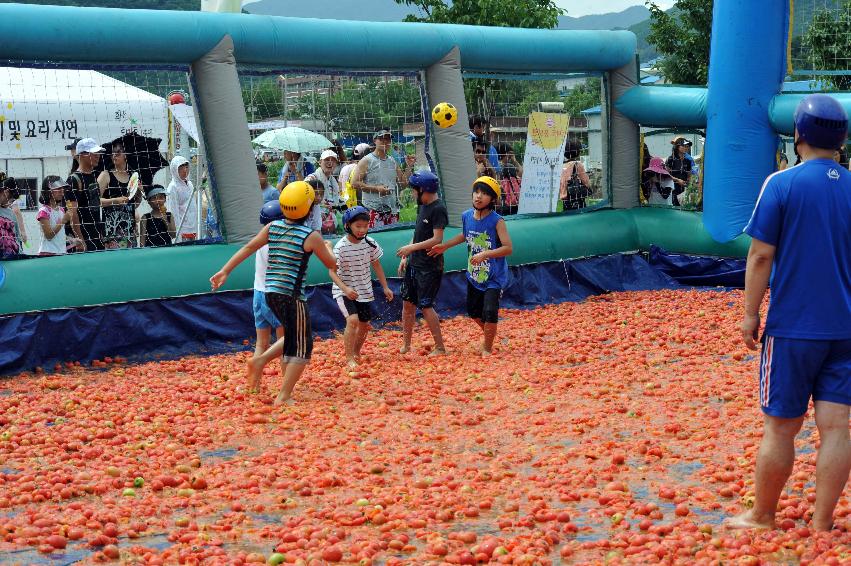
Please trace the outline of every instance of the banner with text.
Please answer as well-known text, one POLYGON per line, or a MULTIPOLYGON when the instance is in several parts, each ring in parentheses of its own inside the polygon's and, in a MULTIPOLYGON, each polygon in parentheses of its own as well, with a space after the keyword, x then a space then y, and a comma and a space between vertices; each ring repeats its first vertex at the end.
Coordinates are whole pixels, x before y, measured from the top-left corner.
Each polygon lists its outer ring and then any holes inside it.
POLYGON ((518 214, 555 212, 557 205, 564 150, 568 131, 569 118, 567 114, 532 112, 529 119, 518 214))

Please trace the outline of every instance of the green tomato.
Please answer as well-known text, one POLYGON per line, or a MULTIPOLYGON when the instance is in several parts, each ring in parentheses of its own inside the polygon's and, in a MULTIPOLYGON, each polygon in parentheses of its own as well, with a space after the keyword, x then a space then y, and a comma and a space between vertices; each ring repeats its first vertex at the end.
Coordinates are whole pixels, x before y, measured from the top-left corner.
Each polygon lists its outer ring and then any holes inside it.
POLYGON ((144 478, 140 477, 136 477, 133 483, 135 488, 141 488, 143 487, 145 482, 144 478))
POLYGON ((268 558, 267 563, 271 566, 276 566, 285 562, 286 558, 285 554, 279 553, 274 553, 268 558))
POLYGON ((122 495, 126 497, 135 497, 136 493, 134 489, 132 488, 127 488, 123 490, 122 495))

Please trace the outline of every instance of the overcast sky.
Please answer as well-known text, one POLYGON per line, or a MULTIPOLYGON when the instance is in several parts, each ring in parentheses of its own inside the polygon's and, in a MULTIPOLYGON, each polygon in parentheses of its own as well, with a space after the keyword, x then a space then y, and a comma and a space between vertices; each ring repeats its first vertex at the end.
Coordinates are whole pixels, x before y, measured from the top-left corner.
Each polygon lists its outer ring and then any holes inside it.
MULTIPOLYGON (((577 17, 592 14, 597 14, 611 12, 618 12, 635 5, 643 5, 643 0, 556 0, 556 4, 560 7, 567 10, 569 16, 577 17)), ((671 8, 675 0, 658 0, 656 3, 663 9, 671 8)))

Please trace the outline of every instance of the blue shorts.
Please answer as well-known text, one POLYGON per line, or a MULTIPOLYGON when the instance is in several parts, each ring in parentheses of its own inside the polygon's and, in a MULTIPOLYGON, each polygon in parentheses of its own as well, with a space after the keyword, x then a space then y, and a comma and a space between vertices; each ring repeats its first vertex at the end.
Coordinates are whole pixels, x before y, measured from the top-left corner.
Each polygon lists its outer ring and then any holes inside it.
POLYGON ((763 412, 770 416, 785 418, 796 418, 806 414, 811 397, 814 401, 827 401, 851 406, 851 340, 807 340, 764 336, 760 367, 760 405, 763 412))
POLYGON ((264 292, 255 289, 253 297, 253 311, 256 329, 264 329, 269 328, 274 329, 282 326, 269 307, 266 300, 264 292))

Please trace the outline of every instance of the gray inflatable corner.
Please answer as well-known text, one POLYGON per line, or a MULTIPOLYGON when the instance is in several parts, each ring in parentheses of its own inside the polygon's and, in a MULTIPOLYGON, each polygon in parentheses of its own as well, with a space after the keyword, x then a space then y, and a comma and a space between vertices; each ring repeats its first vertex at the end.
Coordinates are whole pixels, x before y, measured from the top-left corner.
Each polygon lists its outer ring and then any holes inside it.
MULTIPOLYGON (((455 47, 439 61, 426 69, 425 74, 428 103, 432 106, 442 102, 448 102, 456 106, 458 113, 458 122, 449 128, 433 128, 438 171, 444 200, 448 210, 450 226, 459 227, 461 223, 461 213, 470 207, 470 197, 472 184, 475 180, 475 169, 473 152, 469 134, 469 121, 464 92, 459 48, 455 47)), ((424 119, 430 120, 430 113, 424 119)))
POLYGON ((210 180, 216 197, 222 234, 229 244, 244 244, 258 233, 260 227, 257 220, 263 197, 257 187, 257 173, 234 54, 234 45, 231 37, 227 34, 212 50, 191 64, 190 75, 197 117, 206 150, 210 180))

